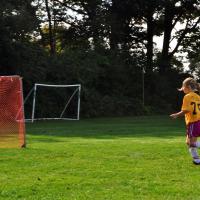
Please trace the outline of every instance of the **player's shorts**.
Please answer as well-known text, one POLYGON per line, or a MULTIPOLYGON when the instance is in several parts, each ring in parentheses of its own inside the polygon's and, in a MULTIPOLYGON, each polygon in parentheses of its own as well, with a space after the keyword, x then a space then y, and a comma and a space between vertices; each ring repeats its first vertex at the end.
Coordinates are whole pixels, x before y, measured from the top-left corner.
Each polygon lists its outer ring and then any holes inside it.
POLYGON ((196 121, 198 122, 193 122, 187 125, 187 134, 189 138, 196 137, 200 137, 200 121, 196 121))

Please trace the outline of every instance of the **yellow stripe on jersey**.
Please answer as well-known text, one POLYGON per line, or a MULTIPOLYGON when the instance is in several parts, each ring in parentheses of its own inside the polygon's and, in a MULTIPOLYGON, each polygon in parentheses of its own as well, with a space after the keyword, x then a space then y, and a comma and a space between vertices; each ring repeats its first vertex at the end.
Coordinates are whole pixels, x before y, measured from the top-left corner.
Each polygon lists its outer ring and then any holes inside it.
POLYGON ((200 96, 197 94, 193 92, 189 92, 191 93, 186 94, 183 99, 183 102, 181 110, 184 111, 189 111, 189 112, 185 114, 185 121, 187 125, 190 123, 195 122, 199 120, 200 120, 200 96))

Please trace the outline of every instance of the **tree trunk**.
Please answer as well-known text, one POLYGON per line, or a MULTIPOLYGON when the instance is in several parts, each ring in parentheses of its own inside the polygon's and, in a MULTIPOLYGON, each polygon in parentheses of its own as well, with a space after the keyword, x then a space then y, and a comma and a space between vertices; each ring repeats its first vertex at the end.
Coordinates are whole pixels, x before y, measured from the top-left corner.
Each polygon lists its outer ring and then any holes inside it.
POLYGON ((153 15, 153 10, 152 12, 148 12, 147 17, 147 64, 146 69, 147 73, 151 73, 153 70, 153 65, 152 67, 153 63, 153 34, 154 30, 153 15))
POLYGON ((170 44, 171 34, 173 27, 173 23, 172 23, 174 16, 173 9, 174 11, 174 5, 168 2, 165 8, 164 26, 164 33, 163 46, 161 55, 160 68, 160 73, 162 74, 166 72, 166 71, 170 69, 170 63, 169 48, 170 44))
POLYGON ((109 35, 110 43, 110 48, 113 50, 119 50, 119 44, 121 44, 123 40, 122 41, 123 33, 123 25, 124 21, 122 17, 124 16, 120 16, 120 11, 118 7, 119 7, 119 2, 118 2, 115 0, 113 0, 113 3, 110 9, 110 14, 111 18, 110 19, 110 37, 109 35))
POLYGON ((53 31, 52 20, 52 18, 49 6, 48 0, 45 0, 45 4, 48 18, 49 34, 49 40, 50 50, 50 54, 53 55, 55 54, 55 43, 53 31))

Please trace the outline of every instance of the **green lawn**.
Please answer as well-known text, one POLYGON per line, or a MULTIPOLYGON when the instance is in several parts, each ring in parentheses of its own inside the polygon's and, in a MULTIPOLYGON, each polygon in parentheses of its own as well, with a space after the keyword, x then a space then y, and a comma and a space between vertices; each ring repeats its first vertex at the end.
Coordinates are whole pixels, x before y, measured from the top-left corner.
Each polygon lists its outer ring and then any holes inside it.
POLYGON ((45 122, 38 122, 26 125, 27 133, 27 148, 23 149, 0 149, 0 200, 91 200, 131 200, 135 199, 142 200, 169 200, 173 199, 182 200, 200 200, 199 194, 200 186, 199 182, 200 170, 200 166, 193 166, 191 159, 185 144, 185 129, 183 120, 179 120, 173 121, 167 117, 159 116, 157 117, 113 118, 94 119, 77 121, 45 122))

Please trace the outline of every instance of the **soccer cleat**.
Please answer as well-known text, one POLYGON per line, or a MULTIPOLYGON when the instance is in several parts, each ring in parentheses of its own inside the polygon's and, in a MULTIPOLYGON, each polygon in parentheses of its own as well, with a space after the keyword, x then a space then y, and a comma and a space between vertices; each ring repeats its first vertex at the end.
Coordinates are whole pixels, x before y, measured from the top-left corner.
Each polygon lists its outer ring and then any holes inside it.
POLYGON ((200 159, 194 159, 193 162, 193 164, 198 165, 200 165, 200 159))

